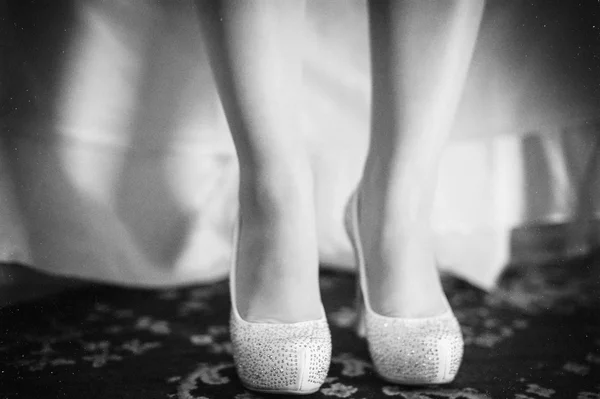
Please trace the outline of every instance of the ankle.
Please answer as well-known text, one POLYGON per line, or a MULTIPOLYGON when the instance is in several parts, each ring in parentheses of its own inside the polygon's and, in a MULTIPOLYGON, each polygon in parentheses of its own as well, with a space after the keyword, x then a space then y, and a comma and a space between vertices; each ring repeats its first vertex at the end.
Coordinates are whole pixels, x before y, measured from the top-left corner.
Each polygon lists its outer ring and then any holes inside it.
POLYGON ((287 165, 282 164, 277 167, 263 167, 258 170, 242 172, 241 176, 239 193, 241 212, 244 216, 251 215, 255 218, 259 218, 264 220, 281 219, 299 212, 305 216, 314 213, 313 190, 313 179, 310 169, 305 165, 291 163, 287 165))
POLYGON ((447 311, 447 303, 439 279, 434 250, 434 243, 428 217, 423 213, 416 212, 417 216, 411 214, 410 209, 405 209, 401 198, 394 192, 374 188, 368 184, 361 184, 358 194, 360 199, 359 220, 359 230, 366 270, 369 296, 372 308, 376 313, 391 317, 401 317, 414 318, 435 316, 447 311))
POLYGON ((359 219, 362 228, 379 230, 383 235, 390 234, 394 236, 407 235, 413 236, 417 234, 424 237, 430 234, 430 219, 433 195, 428 186, 412 179, 403 181, 390 179, 389 176, 377 176, 362 181, 357 194, 360 200, 359 219), (385 231, 394 228, 391 232, 385 231))
POLYGON ((252 322, 294 322, 314 320, 322 317, 318 280, 318 255, 312 178, 307 167, 292 167, 293 163, 279 168, 261 168, 259 173, 244 173, 241 178, 240 191, 240 211, 242 226, 239 244, 240 261, 236 276, 237 306, 243 318, 252 322))

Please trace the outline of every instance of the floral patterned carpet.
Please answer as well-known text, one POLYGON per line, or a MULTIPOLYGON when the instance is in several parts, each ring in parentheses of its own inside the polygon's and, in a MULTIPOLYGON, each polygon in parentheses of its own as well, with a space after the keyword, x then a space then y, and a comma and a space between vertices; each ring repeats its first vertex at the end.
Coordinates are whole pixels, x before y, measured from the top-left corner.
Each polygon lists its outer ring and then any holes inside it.
MULTIPOLYGON (((189 399, 224 398, 247 399, 263 397, 243 389, 235 373, 228 334, 229 301, 227 282, 167 290, 144 290, 95 285, 72 290, 38 301, 0 309, 0 398, 174 398, 189 399)), ((464 361, 457 378, 451 385, 409 388, 383 382, 374 375, 365 343, 354 334, 352 326, 355 315, 353 308, 354 275, 324 272, 321 279, 323 296, 333 335, 333 358, 328 378, 315 397, 328 398, 471 399, 479 398, 522 399, 557 398, 600 399, 600 326, 598 292, 599 255, 588 258, 541 265, 515 266, 508 269, 497 292, 487 294, 452 276, 444 276, 444 285, 463 329, 466 346, 464 361)))

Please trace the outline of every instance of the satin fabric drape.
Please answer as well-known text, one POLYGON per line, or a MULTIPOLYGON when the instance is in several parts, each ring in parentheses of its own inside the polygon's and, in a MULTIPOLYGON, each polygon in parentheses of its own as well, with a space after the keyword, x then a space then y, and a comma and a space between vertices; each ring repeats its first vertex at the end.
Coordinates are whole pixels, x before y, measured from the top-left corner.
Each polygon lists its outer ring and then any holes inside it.
MULTIPOLYGON (((230 232, 236 216, 237 168, 234 151, 208 66, 193 6, 190 1, 10 1, 8 5, 5 74, 9 79, 3 84, 0 151, 0 261, 23 263, 49 273, 133 285, 172 285, 214 280, 226 276, 231 248, 230 232)), ((509 258, 510 229, 518 225, 537 220, 569 221, 577 208, 577 186, 588 168, 598 131, 600 88, 597 2, 510 2, 494 0, 487 3, 469 75, 442 164, 433 222, 436 230, 439 264, 488 289, 509 258)), ((368 143, 370 91, 366 9, 364 1, 310 0, 307 9, 304 53, 305 99, 303 112, 306 138, 317 175, 316 189, 320 251, 323 264, 350 270, 355 262, 342 224, 345 204, 359 179, 368 143)))

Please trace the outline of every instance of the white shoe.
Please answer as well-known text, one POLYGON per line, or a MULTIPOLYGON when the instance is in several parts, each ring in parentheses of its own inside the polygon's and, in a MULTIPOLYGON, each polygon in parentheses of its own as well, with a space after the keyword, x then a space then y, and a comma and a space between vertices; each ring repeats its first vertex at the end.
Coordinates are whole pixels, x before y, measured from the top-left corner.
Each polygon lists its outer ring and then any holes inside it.
POLYGON ((418 318, 403 318, 383 316, 374 312, 369 302, 366 277, 366 269, 360 237, 358 219, 358 194, 354 194, 350 201, 346 224, 355 252, 359 275, 358 280, 358 305, 359 321, 356 332, 367 339, 370 354, 376 371, 382 379, 392 383, 410 385, 435 384, 450 383, 455 377, 462 360, 464 343, 460 327, 446 299, 446 311, 436 317, 418 318))
POLYGON ((232 308, 230 320, 230 331, 233 350, 234 361, 238 375, 243 385, 250 390, 266 393, 289 394, 310 394, 319 390, 328 373, 331 357, 331 336, 323 308, 322 317, 317 320, 293 323, 256 323, 244 321, 237 310, 236 300, 235 275, 239 237, 239 225, 234 234, 234 248, 230 276, 230 292, 232 308))

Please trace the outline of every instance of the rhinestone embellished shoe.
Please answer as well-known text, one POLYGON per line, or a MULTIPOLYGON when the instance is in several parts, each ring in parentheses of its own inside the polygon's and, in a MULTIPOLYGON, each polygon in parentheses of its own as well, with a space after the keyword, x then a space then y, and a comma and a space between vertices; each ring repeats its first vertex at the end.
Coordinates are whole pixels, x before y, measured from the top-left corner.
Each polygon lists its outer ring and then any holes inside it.
POLYGON ((230 330, 234 361, 238 375, 243 385, 248 389, 264 393, 293 394, 301 395, 314 393, 319 390, 328 373, 331 356, 331 336, 323 308, 322 317, 317 320, 293 323, 257 323, 244 321, 237 310, 236 301, 235 274, 239 229, 239 225, 234 234, 234 248, 230 276, 230 291, 232 308, 230 320, 230 330))
POLYGON ((358 224, 358 197, 355 193, 350 201, 347 216, 346 225, 353 244, 358 265, 359 277, 357 291, 359 318, 357 333, 367 339, 370 354, 376 371, 382 379, 392 383, 410 385, 437 384, 449 383, 453 380, 461 363, 463 352, 463 340, 460 326, 446 300, 447 310, 438 316, 423 318, 403 318, 383 316, 374 312, 370 304, 367 288, 366 271, 358 224))

